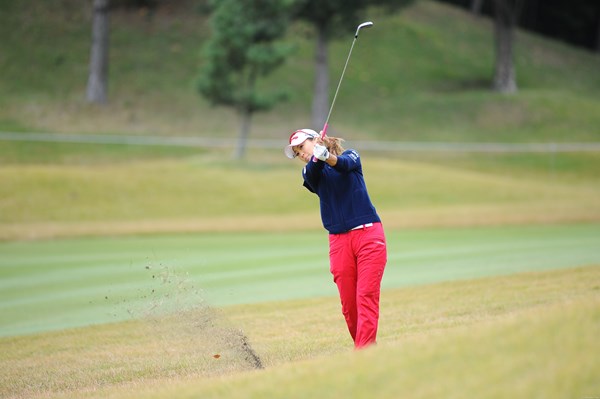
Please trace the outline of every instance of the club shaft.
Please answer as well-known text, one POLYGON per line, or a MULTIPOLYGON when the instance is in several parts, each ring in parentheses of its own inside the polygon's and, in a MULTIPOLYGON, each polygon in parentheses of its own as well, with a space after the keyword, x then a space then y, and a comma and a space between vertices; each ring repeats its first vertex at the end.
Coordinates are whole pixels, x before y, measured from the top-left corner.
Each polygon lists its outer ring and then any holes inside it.
POLYGON ((324 125, 323 136, 324 137, 326 133, 326 128, 332 112, 338 93, 350 58, 355 43, 357 39, 357 37, 355 37, 353 41, 343 69, 342 73, 337 86, 331 106, 327 116, 326 121, 324 125))
POLYGON ((346 61, 340 78, 335 92, 333 100, 321 133, 321 138, 325 137, 327 133, 328 124, 338 93, 349 62, 355 43, 358 37, 359 32, 361 28, 367 28, 373 26, 373 23, 370 21, 360 24, 357 28, 346 61))

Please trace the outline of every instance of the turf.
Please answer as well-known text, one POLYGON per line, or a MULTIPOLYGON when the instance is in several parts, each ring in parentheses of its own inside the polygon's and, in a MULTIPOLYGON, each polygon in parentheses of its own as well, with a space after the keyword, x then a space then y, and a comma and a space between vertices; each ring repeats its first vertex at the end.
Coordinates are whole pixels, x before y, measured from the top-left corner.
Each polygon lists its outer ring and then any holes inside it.
MULTIPOLYGON (((316 197, 301 187, 300 164, 283 159, 281 153, 265 152, 263 157, 237 165, 215 158, 215 154, 201 154, 173 159, 149 159, 150 154, 128 160, 126 149, 116 150, 104 159, 101 146, 91 146, 87 164, 73 161, 87 157, 83 148, 57 145, 53 162, 36 162, 33 158, 0 166, 0 239, 23 239, 74 236, 165 232, 264 231, 315 230, 320 228, 316 197)), ((519 223, 537 223, 594 222, 600 220, 598 172, 598 158, 592 155, 577 157, 557 157, 562 163, 549 168, 542 167, 549 159, 527 157, 519 158, 465 157, 425 160, 387 158, 366 152, 362 162, 371 197, 387 225, 394 228, 519 223)))
MULTIPOLYGON (((136 318, 157 307, 167 310, 195 303, 206 303, 216 306, 337 295, 328 270, 326 233, 302 232, 298 233, 236 233, 81 239, 0 243, 0 303, 1 335, 14 335, 136 318)), ((600 225, 583 225, 482 227, 473 229, 429 229, 398 231, 388 231, 389 261, 383 283, 385 289, 444 281, 537 270, 571 267, 600 263, 600 225)))
POLYGON ((169 316, 11 338, 0 338, 0 393, 3 397, 26 398, 132 398, 205 398, 316 397, 395 398, 402 396, 421 398, 440 396, 455 398, 478 396, 489 398, 516 397, 587 397, 599 391, 597 357, 600 328, 599 266, 543 271, 396 289, 384 289, 378 346, 354 354, 335 297, 232 306, 217 314, 202 308, 169 316), (257 371, 240 350, 240 344, 232 326, 242 330, 265 366, 265 370, 257 371))
MULTIPOLYGON (((300 188, 299 165, 283 159, 280 151, 253 150, 249 161, 231 164, 228 151, 184 148, 0 142, 0 397, 148 397, 330 397, 383 398, 468 397, 594 397, 600 392, 598 363, 600 210, 598 200, 600 163, 597 153, 498 154, 362 153, 369 190, 387 226, 390 262, 385 273, 379 347, 353 354, 327 264, 327 240, 319 225, 316 199, 300 188), (257 372, 248 343, 267 368, 257 372)), ((420 1, 397 16, 370 9, 377 28, 369 31, 369 44, 356 47, 330 131, 352 140, 516 142, 599 141, 598 56, 521 32, 517 33, 518 96, 500 96, 490 92, 493 47, 491 22, 434 2, 420 1)), ((202 61, 197 52, 208 33, 203 16, 177 6, 154 14, 118 12, 112 15, 110 103, 102 108, 82 104, 89 48, 89 16, 78 0, 61 0, 59 8, 39 1, 5 0, 0 5, 0 70, 0 130, 22 131, 234 137, 239 126, 231 110, 210 108, 195 92, 194 81, 202 61)), ((289 86, 294 93, 289 103, 254 118, 252 137, 281 139, 291 127, 306 126, 309 117, 314 45, 306 26, 296 23, 289 34, 298 48, 293 60, 260 85, 267 87, 289 86)), ((330 54, 332 77, 347 54, 346 40, 331 43, 330 54)))

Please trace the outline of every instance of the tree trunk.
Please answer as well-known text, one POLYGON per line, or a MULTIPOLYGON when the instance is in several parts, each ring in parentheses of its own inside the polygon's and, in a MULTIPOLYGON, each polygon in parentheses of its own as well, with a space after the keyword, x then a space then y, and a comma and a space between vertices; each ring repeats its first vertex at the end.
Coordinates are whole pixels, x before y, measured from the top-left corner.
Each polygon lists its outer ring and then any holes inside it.
POLYGON ((108 58, 109 36, 109 0, 93 0, 93 7, 92 42, 91 48, 89 70, 89 74, 86 97, 87 101, 93 103, 106 103, 107 99, 108 58))
POLYGON ((473 14, 480 15, 484 0, 472 0, 471 3, 471 11, 473 14))
POLYGON ((240 111, 240 135, 239 133, 238 143, 234 157, 237 160, 241 160, 245 158, 246 148, 251 126, 251 122, 252 114, 248 109, 244 109, 240 111))
POLYGON ((329 87, 328 61, 327 56, 327 40, 325 31, 325 27, 318 27, 315 60, 315 79, 314 94, 312 108, 312 120, 313 128, 318 131, 322 128, 327 117, 329 97, 328 95, 329 87))
POLYGON ((516 79, 513 58, 514 33, 516 21, 516 8, 515 3, 519 0, 494 0, 495 10, 495 17, 494 32, 496 55, 494 80, 493 85, 494 90, 503 93, 513 93, 517 91, 516 79))
POLYGON ((596 21, 596 36, 595 49, 596 53, 600 53, 600 11, 598 11, 596 21))

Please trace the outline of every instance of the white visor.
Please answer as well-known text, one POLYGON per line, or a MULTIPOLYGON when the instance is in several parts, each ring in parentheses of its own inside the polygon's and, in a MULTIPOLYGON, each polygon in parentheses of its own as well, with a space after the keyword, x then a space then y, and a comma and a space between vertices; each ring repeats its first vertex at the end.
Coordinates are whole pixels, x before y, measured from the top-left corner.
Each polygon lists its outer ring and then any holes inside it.
POLYGON ((315 131, 311 129, 301 129, 296 131, 290 136, 289 141, 289 145, 284 148, 284 152, 287 157, 291 159, 297 157, 292 147, 302 144, 305 140, 309 139, 313 139, 319 137, 319 134, 315 131))

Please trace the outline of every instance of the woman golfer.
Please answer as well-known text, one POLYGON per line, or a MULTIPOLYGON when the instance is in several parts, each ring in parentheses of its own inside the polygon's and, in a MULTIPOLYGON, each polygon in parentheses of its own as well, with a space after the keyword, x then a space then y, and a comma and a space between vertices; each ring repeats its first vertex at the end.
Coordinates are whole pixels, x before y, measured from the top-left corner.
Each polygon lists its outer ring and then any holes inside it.
POLYGON ((370 200, 363 176, 360 156, 355 150, 343 150, 340 138, 328 137, 323 138, 312 129, 300 129, 292 134, 284 151, 289 158, 299 158, 306 164, 302 172, 305 187, 320 198, 320 208, 323 225, 329 233, 329 242, 330 270, 339 292, 344 317, 356 348, 362 348, 376 342, 379 314, 380 285, 387 260, 386 240, 380 218, 370 200))

